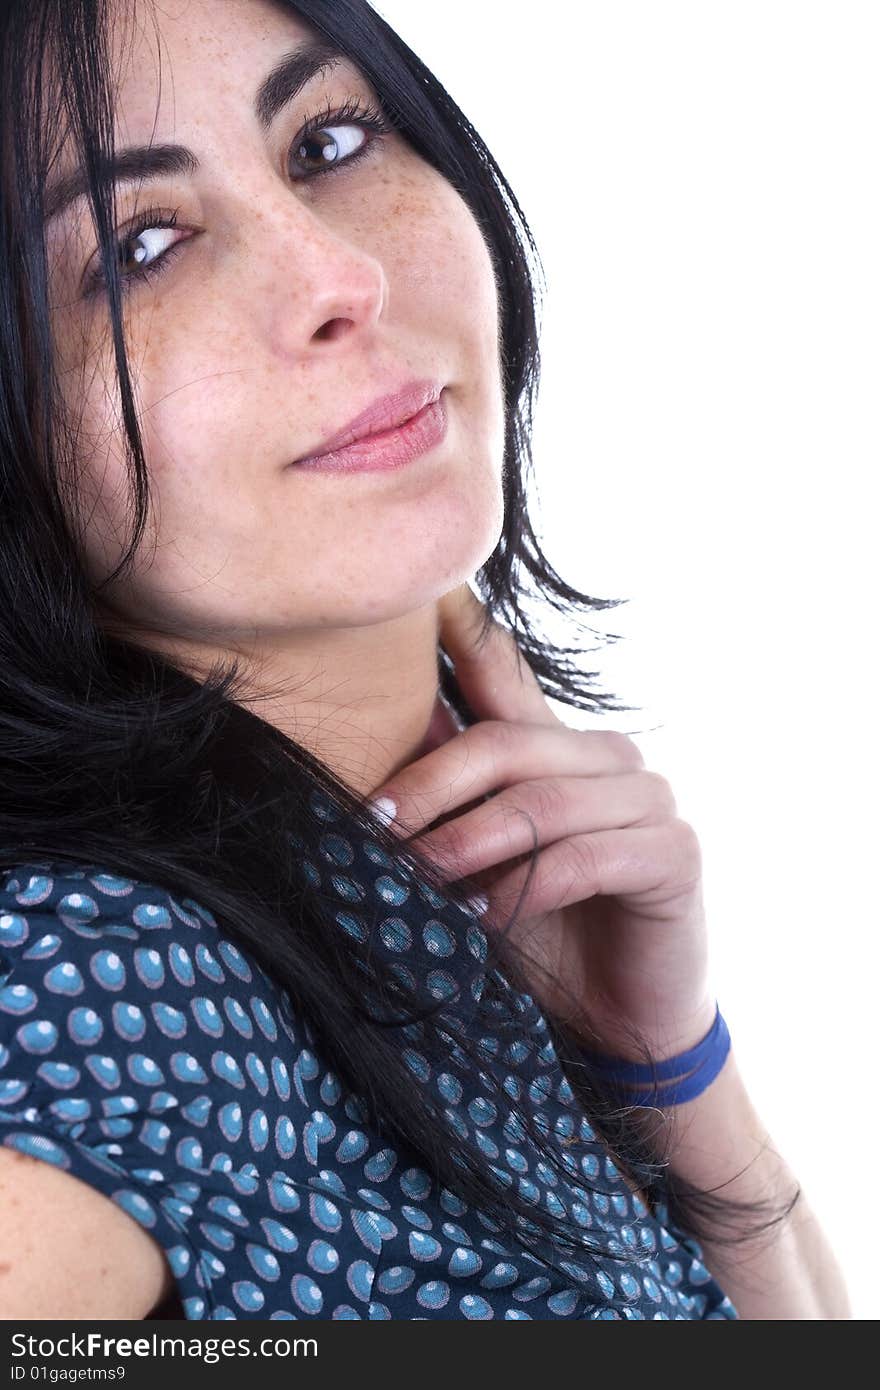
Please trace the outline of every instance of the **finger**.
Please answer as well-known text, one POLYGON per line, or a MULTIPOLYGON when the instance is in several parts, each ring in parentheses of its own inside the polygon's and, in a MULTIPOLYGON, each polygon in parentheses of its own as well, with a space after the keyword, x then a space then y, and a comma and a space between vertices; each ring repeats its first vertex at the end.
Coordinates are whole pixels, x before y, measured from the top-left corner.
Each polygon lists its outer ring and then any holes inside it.
POLYGON ((573 835, 653 823, 676 817, 676 805, 668 782, 652 773, 634 772, 601 776, 545 778, 521 782, 471 810, 418 838, 418 850, 433 861, 447 881, 478 874, 573 835))
MULTIPOLYGON (((646 922, 656 927, 656 916, 649 911, 653 896, 669 895, 670 864, 684 857, 679 828, 683 822, 674 822, 586 833, 555 842, 542 851, 535 864, 534 874, 516 916, 523 932, 528 935, 527 919, 548 911, 555 911, 592 898, 637 895, 644 898, 646 922)), ((503 925, 516 906, 532 867, 525 863, 498 877, 487 890, 490 905, 484 917, 490 924, 503 925)), ((636 908, 630 907, 630 915, 635 918, 636 908)))
POLYGON ((456 679, 466 700, 478 719, 496 719, 512 722, 553 725, 561 723, 550 707, 537 679, 511 632, 492 617, 487 634, 483 637, 483 626, 488 610, 466 583, 439 600, 440 627, 439 634, 441 642, 454 664, 456 679))
POLYGON ((394 803, 395 828, 405 834, 418 834, 439 818, 467 806, 482 797, 526 781, 556 777, 596 776, 639 770, 643 765, 638 748, 625 735, 609 730, 572 730, 557 720, 550 726, 524 726, 485 719, 409 765, 371 794, 371 800, 389 800, 394 803))

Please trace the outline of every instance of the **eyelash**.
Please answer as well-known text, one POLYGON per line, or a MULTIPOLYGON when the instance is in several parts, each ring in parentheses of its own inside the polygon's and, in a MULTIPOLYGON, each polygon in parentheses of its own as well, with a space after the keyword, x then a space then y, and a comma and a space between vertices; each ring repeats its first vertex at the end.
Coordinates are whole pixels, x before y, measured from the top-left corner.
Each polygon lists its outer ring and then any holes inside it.
MULTIPOLYGON (((325 168, 303 175, 301 182, 332 174, 356 163, 370 152, 375 142, 395 129, 378 105, 362 102, 358 97, 349 97, 342 107, 335 107, 329 102, 323 110, 311 116, 299 130, 290 149, 297 147, 318 131, 330 126, 352 123, 372 133, 358 150, 325 168)), ((167 229, 177 226, 180 208, 169 214, 154 206, 143 210, 116 243, 116 251, 148 229, 167 229)), ((123 294, 128 293, 134 282, 144 282, 163 273, 185 242, 175 244, 149 264, 126 274, 120 273, 120 287, 123 294)), ((99 268, 87 277, 86 298, 95 295, 107 287, 104 274, 99 268)))

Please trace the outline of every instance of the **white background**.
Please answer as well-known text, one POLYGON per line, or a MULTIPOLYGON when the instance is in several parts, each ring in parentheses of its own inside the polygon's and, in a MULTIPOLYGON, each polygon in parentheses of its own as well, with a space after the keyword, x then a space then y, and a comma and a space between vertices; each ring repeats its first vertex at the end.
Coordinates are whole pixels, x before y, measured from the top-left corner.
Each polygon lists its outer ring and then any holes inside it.
MULTIPOLYGON (((533 227, 546 272, 542 378, 535 437, 538 530, 552 564, 585 593, 630 602, 592 617, 584 668, 637 712, 592 716, 554 706, 573 726, 619 728, 636 739, 648 766, 667 777, 702 846, 716 990, 755 1106, 801 1183, 843 1266, 856 1319, 876 1319, 878 871, 877 513, 873 486, 878 465, 880 6, 848 0, 661 0, 571 4, 566 0, 444 0, 443 5, 379 0, 376 7, 443 82, 492 149, 533 227)), ((565 625, 555 635, 574 644, 581 630, 565 625)))

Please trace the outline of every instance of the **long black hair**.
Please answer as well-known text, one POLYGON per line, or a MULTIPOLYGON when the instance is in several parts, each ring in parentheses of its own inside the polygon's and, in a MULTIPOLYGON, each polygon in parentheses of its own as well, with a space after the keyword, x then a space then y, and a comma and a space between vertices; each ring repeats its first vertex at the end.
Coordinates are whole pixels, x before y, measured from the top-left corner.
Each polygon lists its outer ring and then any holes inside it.
MULTIPOLYGON (((110 634, 99 618, 100 590, 130 571, 148 516, 148 479, 126 355, 110 182, 104 175, 113 153, 112 77, 108 57, 109 0, 8 0, 0 12, 0 778, 0 867, 38 860, 100 869, 148 882, 202 904, 284 989, 315 1032, 334 1071, 364 1100, 371 1122, 452 1190, 554 1267, 560 1252, 593 1250, 609 1259, 631 1259, 624 1249, 551 1214, 499 1183, 484 1153, 462 1137, 404 1064, 404 1042, 417 1022, 421 1049, 445 1057, 457 1047, 492 1081, 446 999, 430 1001, 384 967, 378 954, 328 921, 326 901, 305 866, 326 859, 325 825, 314 800, 359 823, 390 857, 406 854, 424 882, 459 905, 479 887, 473 880, 443 885, 430 864, 383 827, 362 801, 318 759, 243 704, 238 661, 217 664, 201 682, 158 653, 110 634), (44 197, 53 142, 63 129, 88 173, 88 194, 106 274, 106 290, 127 445, 132 523, 128 549, 102 586, 89 582, 78 506, 77 427, 62 405, 50 324, 44 197)), ((543 554, 526 509, 532 414, 540 367, 537 316, 540 257, 516 196, 479 135, 433 74, 364 0, 274 0, 359 65, 402 137, 456 188, 477 220, 491 257, 499 292, 499 343, 506 407, 503 533, 476 579, 488 615, 509 626, 546 695, 590 713, 635 710, 595 687, 596 672, 583 670, 583 647, 556 647, 534 630, 524 601, 530 580, 539 598, 562 613, 610 608, 623 601, 590 597, 565 583, 543 554)), ((734 1244, 783 1219, 796 1200, 758 1227, 741 1218, 772 1215, 770 1206, 735 1202, 672 1175, 643 1119, 662 1113, 629 1107, 586 1064, 560 1018, 547 1019, 563 1065, 596 1133, 595 1143, 631 1174, 650 1201, 663 1195, 672 1220, 696 1236, 734 1244)), ((494 971, 528 993, 527 975, 505 932, 493 933, 481 970, 494 971)), ((527 1095, 514 1108, 550 1167, 572 1172, 535 1118, 527 1095)), ((440 688, 466 724, 474 720, 456 685, 452 663, 439 649, 440 688)))

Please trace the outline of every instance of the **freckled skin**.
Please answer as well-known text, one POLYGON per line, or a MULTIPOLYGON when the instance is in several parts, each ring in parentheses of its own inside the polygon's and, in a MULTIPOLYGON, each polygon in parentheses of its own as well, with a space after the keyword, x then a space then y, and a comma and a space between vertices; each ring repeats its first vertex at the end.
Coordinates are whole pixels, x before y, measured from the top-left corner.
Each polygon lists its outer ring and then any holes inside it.
MULTIPOLYGON (((253 692, 274 691, 254 709, 305 743, 359 791, 377 786, 412 757, 424 740, 436 702, 437 600, 476 572, 496 546, 501 531, 504 412, 498 337, 498 298, 489 253, 470 209, 452 187, 394 131, 356 166, 308 180, 296 178, 296 136, 309 115, 354 96, 374 101, 373 90, 351 63, 313 80, 264 137, 251 110, 254 92, 273 63, 312 31, 269 0, 168 0, 159 7, 137 4, 138 24, 116 34, 117 144, 175 141, 192 147, 203 167, 193 178, 166 179, 142 190, 136 204, 179 212, 178 225, 129 244, 126 267, 135 266, 134 246, 152 259, 173 255, 163 276, 133 284, 125 312, 127 341, 153 494, 151 518, 134 582, 105 594, 98 608, 103 623, 204 672, 223 654, 244 654, 253 692), (435 378, 447 387, 448 435, 438 448, 400 471, 339 476, 301 473, 286 467, 377 397, 413 378, 435 378)), ((53 235, 58 281, 56 332, 67 402, 82 421, 88 566, 96 582, 115 567, 126 508, 126 477, 106 301, 78 299, 77 281, 97 249, 87 205, 53 235)), ((135 191, 119 192, 118 225, 132 219, 135 191)), ((347 153, 361 137, 349 127, 347 153)))
POLYGON ((162 1248, 137 1221, 97 1189, 48 1162, 5 1145, 0 1145, 0 1260, 0 1316, 10 1319, 142 1318, 173 1290, 173 1278, 162 1248))

